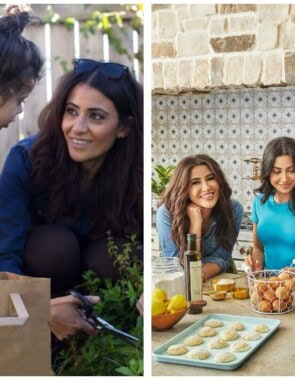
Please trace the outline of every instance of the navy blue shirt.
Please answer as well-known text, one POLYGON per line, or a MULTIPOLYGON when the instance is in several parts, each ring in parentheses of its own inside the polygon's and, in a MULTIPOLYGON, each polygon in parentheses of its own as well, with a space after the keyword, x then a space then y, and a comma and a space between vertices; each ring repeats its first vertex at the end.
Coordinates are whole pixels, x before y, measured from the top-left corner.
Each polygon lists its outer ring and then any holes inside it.
POLYGON ((12 147, 6 159, 3 170, 0 176, 0 271, 5 271, 23 274, 23 254, 28 232, 33 226, 58 223, 70 227, 76 234, 78 238, 86 239, 89 238, 90 230, 89 218, 83 213, 75 220, 71 218, 57 219, 53 218, 50 214, 48 204, 48 190, 46 186, 34 185, 31 175, 32 167, 29 157, 29 153, 37 136, 29 136, 12 147))

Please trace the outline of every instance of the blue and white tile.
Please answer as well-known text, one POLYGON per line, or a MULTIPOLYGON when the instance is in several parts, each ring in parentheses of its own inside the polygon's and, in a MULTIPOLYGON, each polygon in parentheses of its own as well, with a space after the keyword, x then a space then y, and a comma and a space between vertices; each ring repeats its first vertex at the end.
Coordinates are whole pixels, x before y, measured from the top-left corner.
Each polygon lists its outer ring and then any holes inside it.
POLYGON ((269 93, 267 97, 268 103, 269 104, 273 107, 279 107, 281 103, 281 97, 280 93, 276 91, 273 91, 269 93))
POLYGON ((273 108, 270 110, 268 110, 268 116, 267 114, 268 121, 269 119, 271 123, 279 123, 281 120, 281 111, 277 108, 273 108))
POLYGON ((240 122, 241 117, 240 112, 240 110, 238 109, 229 109, 228 112, 228 119, 234 124, 239 124, 240 122))
POLYGON ((257 107, 266 107, 267 105, 267 95, 261 91, 257 91, 259 92, 254 93, 254 103, 256 106, 257 107))
POLYGON ((242 93, 240 101, 241 107, 252 107, 254 103, 254 98, 250 91, 246 91, 242 93))
POLYGON ((229 115, 225 110, 221 109, 216 111, 216 116, 214 115, 212 119, 212 120, 216 119, 216 122, 219 124, 224 124, 228 122, 228 117, 229 115))
POLYGON ((167 127, 166 129, 165 126, 160 126, 157 130, 157 134, 158 138, 165 139, 167 137, 168 133, 167 127))
POLYGON ((184 138, 181 142, 180 140, 180 150, 182 153, 187 154, 191 151, 191 142, 185 139, 184 138))
POLYGON ((254 115, 255 119, 258 123, 262 123, 266 122, 268 115, 267 111, 263 110, 265 109, 259 108, 257 110, 256 108, 254 115))
POLYGON ((242 110, 241 111, 241 122, 246 123, 250 123, 252 122, 254 118, 254 114, 253 109, 247 108, 242 110))
POLYGON ((206 108, 210 108, 211 110, 214 106, 214 100, 213 96, 209 94, 210 95, 204 95, 206 96, 202 97, 202 105, 206 108))
POLYGON ((228 107, 233 108, 240 108, 240 98, 238 93, 236 92, 232 93, 231 93, 228 98, 228 107))
POLYGON ((179 97, 178 102, 179 106, 183 109, 185 109, 189 108, 190 104, 190 101, 189 96, 185 95, 179 97))
POLYGON ((165 112, 161 111, 159 112, 158 113, 156 117, 156 121, 160 124, 165 124, 167 120, 167 114, 165 112))
POLYGON ((167 138, 169 136, 171 138, 178 138, 179 134, 179 132, 180 132, 178 127, 175 125, 171 125, 168 129, 168 134, 167 138))
POLYGON ((228 100, 225 94, 221 93, 222 94, 217 94, 214 100, 214 103, 217 109, 225 109, 227 107, 228 101, 226 100, 228 100))
POLYGON ((157 98, 154 104, 154 106, 155 106, 160 110, 164 109, 165 108, 167 104, 166 99, 168 98, 164 97, 161 97, 157 98))

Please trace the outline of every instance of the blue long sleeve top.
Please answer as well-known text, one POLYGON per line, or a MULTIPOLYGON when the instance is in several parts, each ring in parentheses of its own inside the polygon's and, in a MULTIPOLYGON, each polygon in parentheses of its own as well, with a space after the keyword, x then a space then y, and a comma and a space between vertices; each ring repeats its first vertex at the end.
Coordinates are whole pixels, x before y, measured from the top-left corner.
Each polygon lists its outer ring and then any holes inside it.
POLYGON ((53 219, 49 212, 48 191, 47 186, 34 185, 31 175, 32 167, 29 157, 29 153, 36 138, 35 136, 29 136, 12 147, 6 159, 0 178, 0 271, 5 271, 23 274, 23 253, 28 232, 32 226, 57 223, 68 226, 76 233, 78 237, 85 238, 90 232, 90 224, 89 219, 86 214, 81 213, 80 217, 74 220, 70 218, 53 219))
MULTIPOLYGON (((232 242, 232 247, 229 251, 220 246, 216 237, 216 221, 213 219, 208 232, 203 236, 201 241, 202 259, 202 263, 215 263, 220 266, 222 272, 226 271, 229 267, 232 250, 235 242, 232 242)), ((164 204, 162 204, 157 211, 156 220, 156 227, 159 238, 159 242, 162 249, 162 254, 165 256, 172 256, 179 257, 179 249, 172 238, 172 217, 164 204)), ((231 203, 236 231, 239 232, 243 215, 243 208, 240 202, 232 199, 231 203)))

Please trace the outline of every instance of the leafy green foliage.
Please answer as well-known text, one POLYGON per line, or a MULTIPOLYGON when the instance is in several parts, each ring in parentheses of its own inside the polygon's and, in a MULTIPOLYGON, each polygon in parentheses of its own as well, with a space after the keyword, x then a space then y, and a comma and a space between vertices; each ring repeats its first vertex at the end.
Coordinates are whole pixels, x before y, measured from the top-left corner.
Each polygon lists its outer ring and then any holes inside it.
MULTIPOLYGON (((143 17, 143 3, 139 4, 127 5, 128 4, 122 5, 122 10, 114 12, 111 12, 95 10, 91 13, 88 19, 80 23, 80 32, 86 37, 90 34, 95 34, 100 31, 102 33, 107 34, 110 43, 118 54, 127 56, 130 61, 132 58, 131 53, 123 46, 120 36, 120 32, 125 32, 127 27, 129 27, 133 30, 135 30, 140 34, 142 33, 143 17)), ((48 5, 44 16, 43 21, 50 24, 63 23, 69 32, 74 28, 75 18, 70 16, 63 19, 61 17, 54 9, 53 5, 48 5)), ((140 50, 136 57, 142 65, 143 59, 143 45, 141 45, 139 49, 140 50)), ((84 9, 90 8, 86 5, 83 5, 84 9)))
POLYGON ((165 167, 161 165, 156 165, 155 168, 158 177, 157 179, 153 178, 152 179, 152 192, 158 195, 161 195, 165 190, 167 185, 170 180, 172 175, 175 168, 175 166, 171 165, 165 167))
POLYGON ((130 236, 128 242, 124 244, 121 253, 113 238, 109 233, 108 240, 108 250, 121 274, 121 278, 113 283, 110 279, 101 279, 92 271, 85 272, 83 276, 84 283, 76 287, 85 294, 99 295, 101 299, 94 307, 95 313, 116 327, 141 339, 138 343, 125 340, 113 334, 102 330, 98 336, 92 337, 82 333, 70 339, 68 347, 60 352, 54 364, 55 375, 70 376, 116 376, 120 375, 133 376, 143 375, 143 318, 136 309, 136 303, 143 291, 143 263, 132 255, 136 244, 136 239, 135 235, 130 236))

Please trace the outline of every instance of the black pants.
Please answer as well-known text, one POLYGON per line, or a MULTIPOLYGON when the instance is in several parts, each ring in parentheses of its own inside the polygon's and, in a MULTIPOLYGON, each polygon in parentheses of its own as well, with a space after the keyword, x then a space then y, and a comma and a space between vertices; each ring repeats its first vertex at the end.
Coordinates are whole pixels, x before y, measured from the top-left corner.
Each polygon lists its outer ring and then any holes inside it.
MULTIPOLYGON (((81 275, 83 271, 90 269, 94 270, 99 277, 115 280, 119 278, 119 272, 113 263, 113 259, 109 257, 106 237, 93 241, 81 242, 71 230, 65 227, 56 225, 46 225, 42 226, 34 227, 28 236, 25 248, 24 256, 25 262, 25 274, 35 277, 47 277, 51 278, 51 293, 53 297, 65 294, 71 288, 81 282, 81 275)), ((121 249, 123 244, 127 242, 127 238, 114 237, 115 243, 121 249)), ((136 254, 142 258, 142 248, 136 250, 136 254)))

